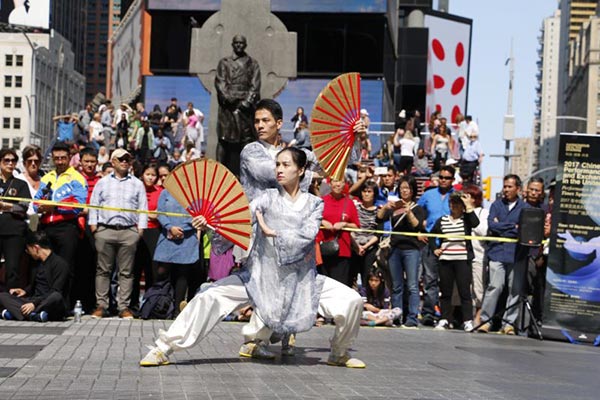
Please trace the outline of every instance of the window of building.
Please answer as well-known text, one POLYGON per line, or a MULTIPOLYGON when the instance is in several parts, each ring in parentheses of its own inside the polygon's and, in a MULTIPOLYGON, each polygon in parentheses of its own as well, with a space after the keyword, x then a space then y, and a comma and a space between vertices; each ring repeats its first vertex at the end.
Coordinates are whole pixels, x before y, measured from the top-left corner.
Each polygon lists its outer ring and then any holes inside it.
POLYGON ((22 87, 22 76, 15 76, 15 87, 19 88, 22 87))
POLYGON ((20 97, 15 97, 14 100, 14 108, 21 108, 22 104, 22 98, 20 97))
POLYGON ((13 121, 13 129, 21 129, 21 118, 14 118, 13 121))
POLYGON ((6 54, 5 57, 5 66, 12 66, 13 64, 13 55, 9 54, 6 54))
POLYGON ((16 55, 16 66, 23 66, 23 55, 16 55))
POLYGON ((11 106, 11 97, 6 97, 5 95, 4 100, 4 107, 6 108, 10 108, 11 106))
POLYGON ((9 75, 5 75, 4 80, 5 78, 5 82, 4 86, 7 87, 12 87, 12 76, 9 75))
POLYGON ((13 138, 13 142, 12 140, 13 145, 13 149, 20 149, 21 147, 22 141, 23 143, 23 138, 21 137, 20 137, 13 138))
POLYGON ((3 120, 3 128, 6 129, 10 129, 10 118, 4 117, 3 120))
POLYGON ((8 149, 9 147, 9 139, 7 138, 3 138, 2 141, 2 149, 8 149))

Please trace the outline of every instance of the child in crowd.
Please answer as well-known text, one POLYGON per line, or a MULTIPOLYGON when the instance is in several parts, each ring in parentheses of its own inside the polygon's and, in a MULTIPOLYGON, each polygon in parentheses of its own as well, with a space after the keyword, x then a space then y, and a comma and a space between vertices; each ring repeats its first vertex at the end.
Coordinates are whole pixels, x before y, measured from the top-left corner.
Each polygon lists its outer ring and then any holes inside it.
MULTIPOLYGON (((466 240, 462 237, 443 237, 442 239, 430 238, 429 243, 430 247, 439 260, 439 285, 441 293, 440 301, 442 316, 435 329, 449 329, 453 314, 452 299, 453 288, 456 283, 461 303, 464 330, 470 333, 473 329, 473 309, 471 293, 472 271, 471 262, 474 257, 473 247, 470 240, 466 240)), ((447 235, 467 236, 471 235, 473 229, 479 225, 479 220, 474 211, 474 200, 471 195, 463 192, 455 192, 450 195, 449 203, 450 207, 450 214, 440 217, 432 228, 431 233, 447 235)))
POLYGON ((364 307, 361 319, 361 325, 367 325, 372 326, 381 325, 392 326, 395 319, 400 319, 402 312, 400 308, 391 309, 389 292, 385 285, 383 275, 380 270, 374 268, 369 271, 367 285, 362 286, 359 291, 364 301, 364 307))

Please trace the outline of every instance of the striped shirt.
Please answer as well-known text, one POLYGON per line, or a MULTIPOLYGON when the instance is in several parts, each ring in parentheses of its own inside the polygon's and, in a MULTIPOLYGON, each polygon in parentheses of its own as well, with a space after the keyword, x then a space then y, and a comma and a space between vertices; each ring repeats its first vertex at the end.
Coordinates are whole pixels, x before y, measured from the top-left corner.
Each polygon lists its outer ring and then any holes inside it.
MULTIPOLYGON (((475 212, 465 213, 460 219, 454 219, 449 215, 445 215, 438 219, 430 233, 437 233, 447 235, 457 235, 466 236, 471 235, 473 228, 479 226, 479 220, 475 212)), ((438 248, 442 250, 439 260, 453 261, 454 260, 473 260, 473 250, 471 240, 467 241, 463 238, 459 237, 455 238, 450 237, 436 240, 440 243, 438 247, 435 240, 430 240, 430 245, 433 249, 438 248)))
MULTIPOLYGON (((354 202, 357 210, 361 228, 368 230, 376 230, 378 225, 376 220, 377 214, 377 207, 372 210, 365 209, 360 202, 354 202)), ((357 243, 360 245, 365 245, 373 236, 378 236, 373 233, 365 232, 352 232, 352 235, 357 243)))

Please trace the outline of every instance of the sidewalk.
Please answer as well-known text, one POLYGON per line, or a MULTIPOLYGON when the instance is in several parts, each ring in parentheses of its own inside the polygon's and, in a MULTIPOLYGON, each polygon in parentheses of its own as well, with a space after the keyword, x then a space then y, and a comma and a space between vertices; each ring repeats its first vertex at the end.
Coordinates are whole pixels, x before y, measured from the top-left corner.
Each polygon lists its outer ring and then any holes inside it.
MULTIPOLYGON (((367 363, 367 370, 356 370, 327 366, 328 341, 335 327, 325 326, 297 336, 298 354, 294 359, 269 362, 240 359, 237 353, 242 340, 240 323, 220 323, 206 340, 188 351, 175 353, 171 358, 174 364, 156 368, 139 368, 138 363, 160 328, 166 329, 172 321, 130 321, 115 319, 95 320, 84 318, 83 322, 39 323, 0 321, 0 399, 323 399, 597 399, 600 386, 597 370, 600 363, 600 349, 555 342, 541 342, 531 339, 496 335, 471 334, 455 331, 362 328, 353 353, 367 363)), ((270 347, 277 352, 279 344, 270 347)))

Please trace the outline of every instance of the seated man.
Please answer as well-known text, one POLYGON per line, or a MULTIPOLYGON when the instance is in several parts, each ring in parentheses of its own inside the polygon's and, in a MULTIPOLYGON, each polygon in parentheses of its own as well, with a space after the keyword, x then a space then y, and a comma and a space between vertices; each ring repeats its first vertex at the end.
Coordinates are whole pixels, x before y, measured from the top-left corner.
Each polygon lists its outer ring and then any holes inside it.
POLYGON ((69 267, 66 261, 52 251, 49 239, 44 232, 34 232, 28 231, 25 242, 27 253, 40 262, 39 266, 34 270, 32 283, 25 289, 13 288, 7 293, 0 293, 0 307, 2 318, 6 320, 13 319, 21 321, 26 320, 45 322, 49 320, 60 320, 64 318, 66 309, 63 294, 66 289, 69 275, 69 267))

